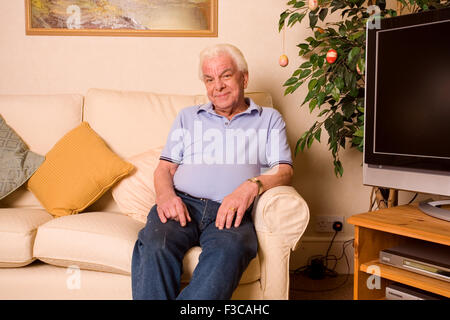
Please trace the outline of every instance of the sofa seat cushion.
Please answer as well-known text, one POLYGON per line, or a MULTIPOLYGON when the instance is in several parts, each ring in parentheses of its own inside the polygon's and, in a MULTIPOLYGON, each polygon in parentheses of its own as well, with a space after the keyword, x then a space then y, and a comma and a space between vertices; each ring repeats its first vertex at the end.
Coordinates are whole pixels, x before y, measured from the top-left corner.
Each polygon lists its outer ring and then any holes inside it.
POLYGON ((27 265, 34 260, 33 253, 33 246, 38 226, 52 220, 52 216, 43 209, 11 208, 2 208, 0 211, 0 267, 18 267, 27 265))
POLYGON ((82 214, 59 217, 39 226, 34 247, 34 256, 40 260, 54 265, 67 267, 75 265, 82 269, 124 274, 130 274, 132 251, 139 231, 144 225, 140 222, 120 213, 98 212, 87 212, 82 214))
MULTIPOLYGON (((34 248, 34 256, 40 260, 53 265, 65 267, 76 266, 82 269, 115 273, 130 275, 132 255, 139 231, 143 228, 144 224, 126 215, 120 213, 98 212, 87 212, 82 214, 59 217, 40 226, 37 233, 34 248)), ((188 251, 183 262, 184 270, 182 278, 184 282, 189 280, 198 261, 201 250, 198 246, 188 251)), ((248 283, 260 279, 260 272, 259 259, 255 257, 241 279, 241 283, 248 283)))

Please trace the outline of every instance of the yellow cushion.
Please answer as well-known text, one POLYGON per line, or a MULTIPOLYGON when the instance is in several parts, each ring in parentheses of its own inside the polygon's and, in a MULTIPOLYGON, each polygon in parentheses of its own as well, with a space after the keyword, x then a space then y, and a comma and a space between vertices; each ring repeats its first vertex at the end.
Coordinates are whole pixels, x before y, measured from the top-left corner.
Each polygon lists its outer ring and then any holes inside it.
POLYGON ((61 216, 79 213, 98 199, 119 180, 133 170, 133 165, 124 161, 111 151, 104 141, 92 130, 87 122, 82 122, 79 126, 73 129, 60 139, 46 155, 46 159, 28 182, 28 187, 48 212, 56 216, 61 216))

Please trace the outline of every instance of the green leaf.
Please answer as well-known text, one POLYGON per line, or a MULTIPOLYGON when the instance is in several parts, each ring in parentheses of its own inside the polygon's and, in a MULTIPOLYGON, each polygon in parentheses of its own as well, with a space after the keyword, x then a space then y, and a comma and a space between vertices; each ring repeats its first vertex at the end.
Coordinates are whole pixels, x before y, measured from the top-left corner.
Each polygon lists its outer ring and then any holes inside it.
POLYGON ((324 69, 320 69, 318 70, 314 73, 312 77, 315 78, 319 77, 320 76, 324 73, 324 69))
POLYGON ((284 12, 280 14, 279 25, 279 32, 283 29, 285 22, 286 18, 290 15, 290 12, 288 10, 284 11, 284 12))
POLYGON ((317 97, 318 103, 319 108, 324 102, 326 96, 325 91, 324 93, 323 91, 319 93, 317 97))
POLYGON ((309 91, 307 95, 301 105, 302 106, 316 95, 315 94, 313 91, 309 91))
POLYGON ((325 84, 326 80, 326 76, 323 76, 319 78, 317 83, 317 87, 321 87, 325 84))
POLYGON ((340 99, 340 90, 336 87, 334 87, 331 93, 332 96, 335 101, 338 102, 340 99))
POLYGON ((306 62, 305 62, 299 67, 302 68, 310 68, 312 65, 312 63, 308 61, 306 62))
POLYGON ((331 110, 329 109, 325 109, 321 111, 318 115, 318 117, 320 117, 324 115, 324 114, 329 112, 331 110))
POLYGON ((313 12, 310 12, 309 14, 309 18, 310 24, 309 23, 311 30, 312 28, 313 30, 316 25, 318 20, 318 16, 313 12))
POLYGON ((364 137, 364 133, 363 128, 359 128, 354 134, 354 136, 360 137, 364 137))
POLYGON ((365 73, 365 59, 361 57, 360 60, 359 58, 357 64, 359 69, 362 75, 363 74, 365 73))
POLYGON ((326 17, 328 13, 328 8, 322 8, 319 12, 319 17, 321 21, 325 21, 324 20, 326 17))
POLYGON ((334 82, 335 86, 340 90, 342 90, 343 89, 345 85, 344 81, 341 77, 337 77, 334 82))
POLYGON ((285 90, 284 95, 290 94, 294 92, 296 90, 297 90, 300 85, 303 84, 303 81, 300 81, 295 84, 296 85, 290 86, 285 90))
POLYGON ((312 112, 317 105, 318 101, 315 97, 314 99, 311 100, 309 104, 309 110, 311 114, 312 112))
POLYGON ((305 145, 307 141, 307 140, 308 139, 304 138, 301 143, 300 145, 300 149, 303 153, 305 145))
POLYGON ((329 82, 325 87, 325 92, 326 94, 330 94, 334 87, 334 84, 331 82, 329 82))
POLYGON ((365 31, 364 30, 360 30, 362 31, 359 31, 350 35, 348 38, 349 40, 354 41, 359 38, 363 35, 364 35, 365 31))
POLYGON ((314 140, 313 136, 311 135, 310 135, 307 140, 307 147, 310 148, 314 140))
POLYGON ((288 79, 283 85, 284 86, 289 86, 294 84, 298 82, 297 81, 300 79, 296 77, 292 77, 288 79))
POLYGON ((319 56, 317 63, 317 66, 320 68, 322 68, 323 65, 325 60, 325 55, 321 55, 323 56, 319 56))
POLYGON ((309 90, 313 90, 317 84, 318 82, 318 80, 316 79, 311 80, 308 84, 308 88, 309 90))
POLYGON ((318 55, 316 54, 312 54, 310 58, 310 62, 313 64, 316 64, 318 60, 318 55))
POLYGON ((334 169, 336 177, 340 176, 341 178, 343 174, 343 172, 344 170, 340 161, 339 160, 335 160, 334 163, 334 169))
POLYGON ((355 105, 352 103, 347 103, 342 106, 342 110, 345 117, 348 118, 352 115, 355 109, 355 105))
POLYGON ((290 17, 288 21, 288 22, 287 26, 289 27, 293 26, 296 22, 301 22, 305 15, 306 14, 293 13, 290 17))
POLYGON ((354 63, 353 62, 353 61, 358 54, 359 54, 361 49, 358 47, 353 47, 350 51, 348 55, 348 60, 347 58, 348 64, 354 63))
POLYGON ((294 8, 300 8, 304 6, 305 4, 305 2, 301 1, 299 1, 295 3, 294 8))
POLYGON ((320 127, 315 133, 314 136, 315 139, 320 143, 321 134, 322 130, 320 127))
POLYGON ((284 96, 288 95, 286 94, 291 94, 293 91, 293 86, 290 86, 286 88, 284 92, 284 96))
POLYGON ((302 43, 298 45, 297 46, 304 50, 308 50, 309 49, 309 45, 305 43, 302 43))
POLYGON ((303 70, 302 71, 300 75, 299 78, 300 79, 304 78, 311 74, 312 71, 309 69, 305 69, 303 70))

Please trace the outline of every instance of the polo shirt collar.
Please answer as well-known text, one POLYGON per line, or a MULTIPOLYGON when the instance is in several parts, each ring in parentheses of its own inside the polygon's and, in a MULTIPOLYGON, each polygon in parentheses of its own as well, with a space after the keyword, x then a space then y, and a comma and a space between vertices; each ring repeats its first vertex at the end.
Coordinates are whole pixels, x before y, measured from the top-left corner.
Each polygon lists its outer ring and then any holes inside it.
MULTIPOLYGON (((258 105, 250 98, 246 97, 245 100, 248 105, 249 103, 249 107, 244 111, 240 114, 248 113, 249 114, 253 112, 253 110, 256 110, 260 115, 262 111, 262 107, 258 105)), ((211 100, 207 103, 199 106, 197 113, 198 113, 202 110, 212 114, 217 115, 218 114, 214 111, 213 106, 211 100)))

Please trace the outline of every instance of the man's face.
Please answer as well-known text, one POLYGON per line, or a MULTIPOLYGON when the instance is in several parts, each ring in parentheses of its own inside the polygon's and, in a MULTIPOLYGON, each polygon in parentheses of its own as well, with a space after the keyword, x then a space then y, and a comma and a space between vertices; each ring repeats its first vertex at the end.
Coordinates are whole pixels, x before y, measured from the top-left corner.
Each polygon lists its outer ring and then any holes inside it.
POLYGON ((233 110, 234 108, 244 104, 244 90, 247 86, 248 78, 248 74, 240 72, 232 59, 228 54, 223 54, 216 57, 204 60, 202 68, 203 74, 203 78, 206 88, 208 97, 213 104, 216 111, 223 111, 225 112, 233 110))

